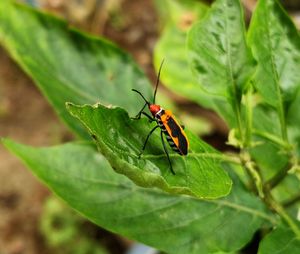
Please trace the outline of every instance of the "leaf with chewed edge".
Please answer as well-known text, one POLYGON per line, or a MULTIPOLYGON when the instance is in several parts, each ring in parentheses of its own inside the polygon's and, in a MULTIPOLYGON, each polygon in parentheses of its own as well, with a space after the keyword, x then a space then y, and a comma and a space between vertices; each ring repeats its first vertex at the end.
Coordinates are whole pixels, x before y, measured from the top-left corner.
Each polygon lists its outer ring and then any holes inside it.
POLYGON ((155 131, 152 135, 143 156, 139 159, 138 155, 149 132, 155 125, 150 123, 145 119, 138 121, 130 119, 126 111, 120 108, 108 108, 99 104, 93 106, 89 105, 79 106, 69 103, 67 108, 71 114, 82 122, 96 141, 101 153, 105 156, 116 171, 125 175, 131 179, 137 184, 144 187, 158 187, 168 192, 186 194, 196 196, 199 198, 212 199, 228 195, 231 189, 232 181, 221 166, 220 158, 221 154, 192 134, 187 133, 190 144, 189 154, 186 156, 182 156, 170 150, 170 156, 173 168, 177 175, 173 175, 170 170, 169 164, 163 149, 159 130, 155 131))

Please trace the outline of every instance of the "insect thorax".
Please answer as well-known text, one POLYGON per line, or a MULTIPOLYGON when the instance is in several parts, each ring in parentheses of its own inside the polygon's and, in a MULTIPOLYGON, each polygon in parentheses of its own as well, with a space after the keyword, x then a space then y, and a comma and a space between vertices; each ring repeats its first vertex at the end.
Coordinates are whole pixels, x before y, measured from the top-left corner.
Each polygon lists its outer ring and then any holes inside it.
POLYGON ((165 112, 165 111, 162 107, 155 115, 155 119, 157 120, 161 120, 161 116, 166 113, 165 112))
POLYGON ((161 119, 161 116, 165 114, 165 110, 161 108, 155 115, 155 119, 160 128, 165 132, 166 132, 166 130, 163 123, 161 119))

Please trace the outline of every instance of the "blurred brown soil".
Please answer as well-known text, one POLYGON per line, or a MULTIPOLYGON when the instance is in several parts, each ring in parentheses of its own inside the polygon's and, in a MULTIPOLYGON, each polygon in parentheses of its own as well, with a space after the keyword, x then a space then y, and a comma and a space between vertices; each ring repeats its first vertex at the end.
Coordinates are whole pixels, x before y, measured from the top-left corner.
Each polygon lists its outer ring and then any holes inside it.
MULTIPOLYGON (((38 224, 43 202, 50 193, 25 167, 19 160, 0 145, 0 254, 35 254, 52 253, 45 243, 39 231, 38 224)), ((0 48, 0 137, 8 137, 25 144, 37 146, 46 146, 61 143, 70 139, 71 135, 55 114, 53 110, 32 82, 8 55, 3 48, 0 48)), ((104 36, 109 37, 124 49, 132 53, 134 57, 148 73, 153 72, 151 62, 151 54, 157 34, 156 18, 151 1, 128 1, 121 6, 121 10, 125 24, 118 28, 107 23, 104 27, 104 36)))
MULTIPOLYGON (((43 253, 42 250, 38 250, 35 241, 40 238, 37 229, 37 220, 41 211, 42 200, 46 196, 48 192, 17 159, 1 146, 0 147, 0 246, 0 253, 30 253, 25 251, 28 250, 43 253)), ((0 79, 1 97, 0 137, 10 137, 23 143, 35 145, 44 145, 49 144, 49 141, 54 133, 51 127, 60 128, 57 120, 51 109, 32 83, 8 56, 2 48, 0 51, 0 79)))
MULTIPOLYGON (((42 239, 38 231, 38 220, 44 198, 48 195, 47 189, 38 182, 33 176, 20 162, 17 158, 12 155, 0 145, 0 152, 0 254, 27 253, 44 253, 41 243, 42 239)), ((61 125, 51 108, 29 78, 23 72, 8 56, 4 50, 0 49, 0 113, 0 137, 10 137, 22 143, 39 146, 49 145, 60 142, 65 136, 69 135, 63 125, 61 125)))

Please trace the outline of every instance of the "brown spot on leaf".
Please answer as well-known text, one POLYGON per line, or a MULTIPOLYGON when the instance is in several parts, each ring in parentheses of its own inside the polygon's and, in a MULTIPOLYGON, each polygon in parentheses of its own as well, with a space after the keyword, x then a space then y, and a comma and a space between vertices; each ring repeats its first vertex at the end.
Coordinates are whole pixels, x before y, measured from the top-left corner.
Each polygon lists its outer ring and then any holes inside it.
POLYGON ((187 31, 189 29, 196 19, 196 15, 192 12, 184 12, 186 13, 182 14, 178 23, 179 30, 180 29, 184 31, 187 31))

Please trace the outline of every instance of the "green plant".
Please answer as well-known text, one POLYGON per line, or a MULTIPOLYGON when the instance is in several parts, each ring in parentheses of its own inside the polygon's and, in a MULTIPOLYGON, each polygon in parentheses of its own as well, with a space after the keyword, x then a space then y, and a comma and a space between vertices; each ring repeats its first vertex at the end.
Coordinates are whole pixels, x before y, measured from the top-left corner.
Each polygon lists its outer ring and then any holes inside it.
POLYGON ((63 21, 6 0, 0 2, 0 40, 13 57, 33 79, 64 122, 83 140, 48 148, 35 148, 15 143, 9 139, 4 139, 3 144, 23 161, 41 181, 76 210, 98 225, 128 237, 145 243, 169 253, 234 253, 250 242, 255 232, 259 231, 262 239, 259 245, 259 253, 298 253, 300 248, 300 226, 296 216, 299 206, 300 187, 299 183, 300 171, 299 163, 300 119, 297 113, 300 102, 299 88, 300 84, 300 43, 298 31, 288 16, 276 0, 259 0, 247 32, 242 9, 239 0, 217 0, 210 9, 196 2, 164 1, 175 13, 166 18, 163 36, 155 51, 155 65, 158 66, 164 53, 173 59, 172 64, 167 63, 161 77, 165 84, 188 98, 217 112, 228 124, 231 129, 228 142, 240 150, 238 154, 222 154, 188 131, 191 147, 188 157, 171 154, 176 176, 171 174, 157 134, 152 137, 146 153, 140 160, 137 156, 147 133, 151 127, 147 120, 133 121, 128 117, 135 115, 143 104, 130 89, 140 89, 147 98, 151 98, 152 90, 148 80, 128 55, 106 40, 88 36, 67 26, 63 21), (195 23, 189 32, 177 22, 185 11, 193 15, 195 23), (187 35, 187 51, 183 50, 181 45, 187 35), (172 35, 177 40, 172 47, 172 35), (178 56, 173 51, 180 48, 178 56))
POLYGON ((79 254, 93 253, 98 254, 106 254, 107 252, 96 240, 91 238, 91 233, 85 228, 86 220, 65 205, 59 200, 53 196, 49 196, 44 205, 42 214, 40 220, 40 228, 43 235, 48 245, 53 248, 53 251, 58 254, 62 253, 79 254))

